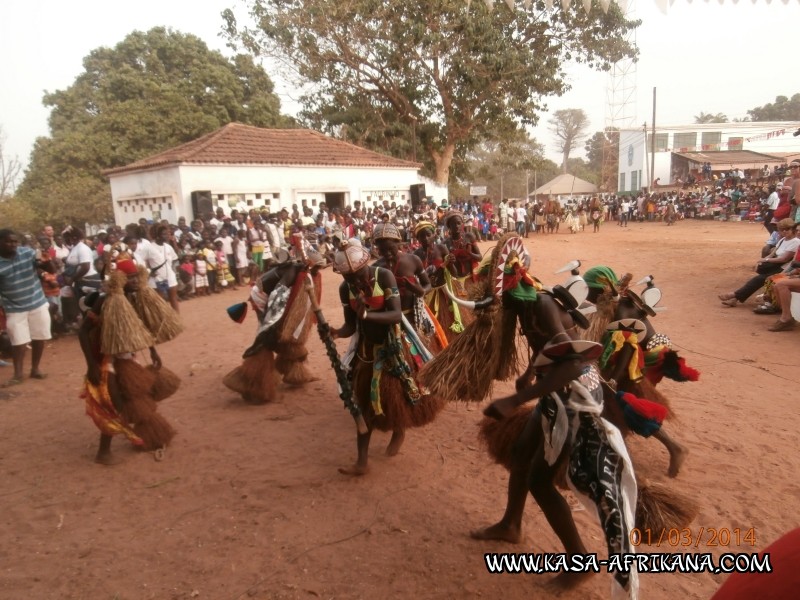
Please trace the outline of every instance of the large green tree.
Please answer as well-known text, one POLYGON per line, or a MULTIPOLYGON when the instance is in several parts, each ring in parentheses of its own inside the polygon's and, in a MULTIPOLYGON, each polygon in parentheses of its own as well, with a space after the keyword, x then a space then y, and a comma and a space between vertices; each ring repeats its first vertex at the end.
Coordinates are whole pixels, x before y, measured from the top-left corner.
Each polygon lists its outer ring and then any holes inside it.
POLYGON ((311 88, 303 100, 307 110, 347 138, 369 143, 378 137, 373 146, 407 158, 416 152, 438 183, 448 183, 453 161, 499 128, 513 128, 534 123, 548 96, 561 94, 569 87, 565 80, 564 64, 578 61, 594 68, 608 69, 613 62, 636 54, 634 48, 625 41, 627 32, 639 23, 627 20, 614 3, 605 14, 597 1, 589 13, 575 3, 569 8, 549 10, 541 1, 526 9, 524 4, 496 4, 491 11, 484 2, 456 0, 248 0, 252 25, 241 25, 231 9, 223 13, 230 41, 260 56, 270 56, 296 69, 299 81, 311 88), (379 138, 387 130, 394 141, 379 138))
POLYGON ((84 58, 84 70, 69 88, 46 94, 43 103, 51 109, 49 120, 50 136, 37 139, 25 177, 18 190, 18 200, 28 205, 39 220, 55 222, 100 222, 110 219, 112 212, 108 182, 102 174, 104 169, 120 166, 193 139, 233 121, 266 127, 291 125, 291 120, 280 115, 280 103, 268 74, 247 54, 230 59, 211 49, 198 37, 161 28, 155 28, 147 32, 133 32, 113 48, 98 48, 84 58))
POLYGON ((774 103, 770 103, 752 109, 747 111, 749 120, 756 121, 800 121, 800 93, 796 93, 790 98, 783 96, 777 96, 774 103))

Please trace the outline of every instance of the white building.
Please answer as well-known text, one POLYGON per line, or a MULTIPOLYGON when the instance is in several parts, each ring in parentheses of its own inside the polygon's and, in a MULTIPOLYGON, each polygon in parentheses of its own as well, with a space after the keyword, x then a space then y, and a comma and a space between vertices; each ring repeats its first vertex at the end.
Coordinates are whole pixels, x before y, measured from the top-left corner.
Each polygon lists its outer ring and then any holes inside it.
POLYGON ((417 173, 421 164, 389 157, 306 129, 266 129, 232 123, 198 139, 124 166, 105 171, 110 181, 115 222, 122 225, 144 218, 153 220, 166 219, 174 224, 180 216, 189 220, 222 207, 227 214, 232 210, 266 209, 275 212, 293 205, 315 208, 323 201, 330 207, 344 207, 360 200, 364 209, 382 204, 384 200, 400 205, 412 201, 412 185, 428 184, 423 195, 442 194, 442 189, 435 189, 417 173))
POLYGON ((800 137, 792 136, 800 127, 800 122, 747 122, 743 123, 722 123, 669 126, 656 126, 653 176, 649 174, 651 163, 651 129, 624 129, 620 131, 618 182, 618 191, 637 191, 654 181, 659 185, 668 185, 686 181, 690 173, 698 174, 705 162, 711 163, 713 172, 719 173, 737 169, 749 171, 786 163, 786 156, 800 152, 800 137))

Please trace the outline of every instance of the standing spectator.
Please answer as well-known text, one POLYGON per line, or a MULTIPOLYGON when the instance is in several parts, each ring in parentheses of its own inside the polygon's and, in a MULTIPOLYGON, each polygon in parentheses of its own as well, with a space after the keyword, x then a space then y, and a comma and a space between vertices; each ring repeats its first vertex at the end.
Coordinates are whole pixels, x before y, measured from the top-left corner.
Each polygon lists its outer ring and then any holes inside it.
POLYGON ((521 236, 526 236, 526 211, 523 206, 521 201, 518 201, 514 210, 515 212, 515 225, 517 234, 521 236))
POLYGON ((151 271, 150 286, 156 289, 161 296, 168 300, 175 311, 179 312, 177 293, 177 278, 174 268, 174 261, 178 260, 177 254, 170 243, 170 237, 171 233, 169 227, 164 225, 159 225, 156 229, 156 238, 154 243, 150 244, 146 256, 146 265, 151 271))
POLYGON ((234 253, 235 267, 234 277, 236 281, 237 285, 243 285, 245 277, 248 275, 248 268, 250 263, 251 253, 248 248, 248 244, 246 236, 246 231, 240 228, 237 232, 232 244, 234 253))
POLYGON ((773 223, 772 222, 775 211, 778 207, 780 200, 776 185, 769 185, 769 194, 765 202, 766 213, 764 217, 764 227, 771 233, 777 229, 777 224, 773 223))
POLYGON ((630 206, 629 200, 625 196, 620 203, 619 210, 619 221, 618 225, 622 227, 628 227, 628 221, 630 206))
POLYGON ((32 351, 32 359, 30 377, 36 379, 46 378, 39 368, 45 341, 51 339, 51 318, 36 268, 51 270, 50 261, 37 262, 34 249, 19 246, 19 241, 15 233, 9 229, 1 229, 0 234, 0 300, 7 317, 7 330, 12 347, 14 374, 2 387, 9 387, 23 382, 23 368, 26 346, 31 343, 32 351))
POLYGON ((502 198, 498 206, 498 212, 499 214, 501 227, 503 227, 507 232, 508 226, 508 207, 507 202, 505 198, 502 198))

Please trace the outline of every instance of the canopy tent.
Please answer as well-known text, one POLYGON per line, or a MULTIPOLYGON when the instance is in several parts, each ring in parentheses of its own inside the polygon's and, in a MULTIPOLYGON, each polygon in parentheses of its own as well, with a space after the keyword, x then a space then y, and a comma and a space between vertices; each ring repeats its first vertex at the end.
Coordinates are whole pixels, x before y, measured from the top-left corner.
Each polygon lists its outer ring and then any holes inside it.
POLYGON ((568 174, 561 174, 538 188, 529 195, 534 196, 542 194, 560 195, 577 194, 589 194, 597 192, 597 187, 589 182, 568 174))

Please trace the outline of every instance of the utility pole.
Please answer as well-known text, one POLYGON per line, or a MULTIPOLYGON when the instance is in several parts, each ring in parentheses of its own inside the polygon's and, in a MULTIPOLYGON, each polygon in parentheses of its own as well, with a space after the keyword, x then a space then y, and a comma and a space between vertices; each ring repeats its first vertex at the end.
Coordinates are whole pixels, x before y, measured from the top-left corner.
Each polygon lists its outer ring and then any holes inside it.
POLYGON ((652 193, 654 182, 653 181, 655 177, 654 171, 654 167, 656 143, 655 137, 656 135, 656 86, 653 89, 653 117, 652 124, 651 147, 651 160, 650 173, 649 188, 652 193))

